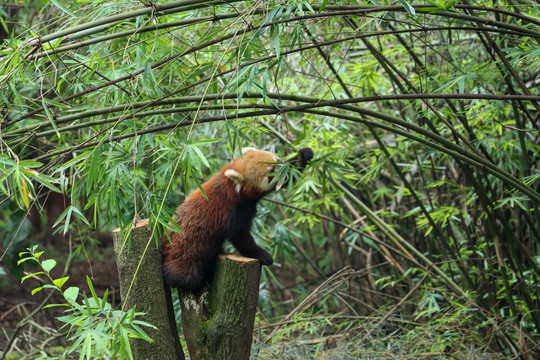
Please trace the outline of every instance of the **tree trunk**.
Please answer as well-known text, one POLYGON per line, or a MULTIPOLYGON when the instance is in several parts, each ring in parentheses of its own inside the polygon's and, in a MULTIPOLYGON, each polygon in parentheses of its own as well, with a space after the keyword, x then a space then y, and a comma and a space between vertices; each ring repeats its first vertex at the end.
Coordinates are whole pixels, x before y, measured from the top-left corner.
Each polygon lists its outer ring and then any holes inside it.
POLYGON ((142 221, 132 228, 131 239, 126 240, 122 249, 123 238, 122 234, 118 229, 113 232, 115 253, 119 276, 121 297, 126 309, 136 305, 136 311, 147 313, 139 319, 157 327, 157 329, 143 327, 146 332, 154 341, 153 343, 138 339, 132 340, 131 344, 134 358, 138 360, 160 358, 158 359, 184 360, 184 355, 179 340, 170 293, 169 289, 164 286, 162 271, 162 256, 160 248, 156 247, 155 242, 151 237, 152 232, 148 227, 148 221, 142 221), (147 251, 137 272, 137 268, 146 247, 147 251), (131 284, 134 277, 133 286, 131 284), (129 294, 126 300, 128 290, 129 294))
POLYGON ((234 254, 220 255, 212 283, 199 294, 195 294, 179 291, 180 300, 182 311, 182 324, 191 360, 249 360, 252 341, 254 321, 257 306, 260 276, 260 265, 258 260, 244 257, 234 254))

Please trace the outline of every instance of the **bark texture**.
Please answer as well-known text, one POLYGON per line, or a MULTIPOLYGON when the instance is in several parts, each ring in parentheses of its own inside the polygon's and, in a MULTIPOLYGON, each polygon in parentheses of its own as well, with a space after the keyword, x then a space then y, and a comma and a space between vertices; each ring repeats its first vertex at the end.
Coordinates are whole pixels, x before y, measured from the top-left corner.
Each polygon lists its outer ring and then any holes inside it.
POLYGON ((130 237, 122 249, 123 237, 118 229, 113 232, 115 253, 120 283, 120 290, 122 301, 126 303, 126 308, 136 307, 136 311, 147 313, 140 319, 157 327, 157 329, 143 328, 154 341, 153 343, 142 340, 132 340, 131 343, 134 359, 139 360, 147 359, 184 360, 184 355, 181 347, 174 317, 174 313, 169 289, 164 286, 162 268, 162 257, 161 250, 155 246, 154 240, 150 238, 152 233, 148 226, 148 221, 140 221, 132 230, 130 237), (132 286, 131 283, 140 260, 149 240, 151 241, 140 266, 132 286), (126 299, 130 285, 129 295, 126 299))
POLYGON ((182 309, 182 325, 191 360, 244 360, 249 360, 253 334, 254 320, 257 306, 260 277, 260 265, 258 260, 244 257, 234 254, 219 256, 213 281, 198 294, 179 291, 180 301, 182 309))

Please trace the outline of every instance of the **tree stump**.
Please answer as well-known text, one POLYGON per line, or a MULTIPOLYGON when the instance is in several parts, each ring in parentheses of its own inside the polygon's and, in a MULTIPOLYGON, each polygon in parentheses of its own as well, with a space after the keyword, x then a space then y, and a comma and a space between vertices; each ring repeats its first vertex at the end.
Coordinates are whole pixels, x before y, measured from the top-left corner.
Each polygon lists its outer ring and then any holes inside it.
POLYGON ((131 343, 134 359, 158 359, 184 360, 184 355, 179 340, 169 288, 164 287, 162 268, 162 256, 160 248, 156 247, 155 242, 151 239, 152 231, 148 227, 148 220, 137 222, 130 235, 131 239, 127 239, 124 247, 122 249, 123 237, 119 229, 113 231, 114 244, 120 284, 121 297, 126 309, 136 306, 136 311, 147 313, 139 319, 157 327, 157 329, 143 328, 154 341, 153 343, 138 339, 132 340, 131 343), (146 252, 135 277, 138 264, 146 248, 146 252), (132 287, 131 284, 135 275, 132 287))
POLYGON ((258 260, 244 257, 234 254, 220 255, 218 261, 212 283, 197 294, 179 291, 180 300, 182 311, 182 325, 191 360, 240 360, 249 360, 253 334, 254 320, 257 307, 261 269, 258 260))

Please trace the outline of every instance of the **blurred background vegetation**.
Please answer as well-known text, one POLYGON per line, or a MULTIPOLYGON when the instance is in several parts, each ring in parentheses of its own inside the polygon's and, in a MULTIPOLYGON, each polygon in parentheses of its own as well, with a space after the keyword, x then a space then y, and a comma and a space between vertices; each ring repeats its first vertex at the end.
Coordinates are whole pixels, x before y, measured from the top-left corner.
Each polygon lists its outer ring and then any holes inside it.
POLYGON ((17 289, 25 268, 18 266, 19 252, 38 243, 48 256, 64 262, 70 275, 72 263, 88 265, 88 275, 106 268, 104 289, 117 287, 109 234, 116 226, 127 230, 136 219, 149 218, 158 242, 172 215, 186 195, 249 145, 268 150, 284 157, 307 145, 315 151, 315 159, 291 186, 262 200, 253 233, 260 245, 272 252, 277 264, 263 270, 253 358, 310 359, 532 359, 540 357, 540 170, 540 93, 540 6, 531 0, 487 1, 335 1, 217 0, 206 1, 94 0, 4 0, 0 5, 0 224, 1 346, 4 356, 52 357, 54 346, 64 347, 66 331, 47 316, 28 321, 41 300, 17 289))

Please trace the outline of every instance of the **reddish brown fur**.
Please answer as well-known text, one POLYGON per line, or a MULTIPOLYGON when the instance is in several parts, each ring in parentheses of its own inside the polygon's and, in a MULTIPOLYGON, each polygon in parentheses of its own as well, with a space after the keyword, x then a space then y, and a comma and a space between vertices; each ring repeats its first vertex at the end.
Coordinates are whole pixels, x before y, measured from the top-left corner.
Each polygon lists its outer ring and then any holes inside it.
MULTIPOLYGON (((197 188, 177 210, 177 215, 174 219, 182 230, 182 233, 170 232, 170 241, 164 237, 163 262, 164 279, 167 285, 194 292, 199 291, 212 276, 217 256, 221 252, 224 240, 228 238, 242 255, 258 259, 264 265, 271 265, 274 261, 268 252, 256 245, 250 233, 251 224, 256 212, 256 205, 261 198, 272 190, 270 174, 273 170, 275 161, 281 161, 272 153, 244 147, 242 157, 225 166, 218 173, 202 186, 207 198, 197 188)), ((302 170, 313 156, 311 149, 305 148, 299 151, 295 159, 288 160, 292 165, 302 170)))
POLYGON ((225 173, 228 169, 234 169, 245 177, 249 176, 256 177, 267 176, 270 171, 268 162, 274 161, 274 157, 269 159, 266 152, 248 151, 243 158, 237 159, 223 168, 218 173, 202 186, 207 196, 207 200, 199 189, 193 192, 183 204, 177 209, 178 216, 173 217, 182 230, 182 233, 170 232, 171 242, 165 236, 163 253, 164 269, 164 276, 168 285, 191 291, 198 291, 211 276, 217 255, 222 251, 222 243, 228 237, 243 255, 259 258, 263 264, 268 265, 272 264, 272 258, 267 252, 257 246, 249 233, 252 218, 255 214, 255 203, 269 191, 261 191, 255 184, 259 183, 261 179, 251 179, 243 183, 238 193, 237 186, 225 173), (239 213, 238 209, 247 206, 250 210, 253 202, 253 211, 248 210, 240 210, 241 218, 232 222, 232 217, 239 213), (252 168, 264 166, 264 171, 258 171, 252 168), (246 165, 251 168, 246 174, 246 165), (246 227, 244 231, 237 227, 246 227), (237 222, 246 223, 238 226, 237 222))
MULTIPOLYGON (((173 217, 182 230, 182 233, 174 232, 169 233, 171 240, 165 239, 163 253, 163 258, 169 274, 189 274, 201 267, 207 266, 212 259, 221 249, 221 244, 216 244, 211 238, 221 229, 225 228, 235 202, 238 201, 239 195, 234 189, 234 184, 224 176, 225 168, 202 186, 209 200, 203 196, 202 192, 198 189, 177 209, 178 216, 173 217), (189 233, 189 239, 184 235, 189 233)), ((193 282, 202 281, 202 277, 197 276, 202 271, 196 271, 197 275, 193 282)))

